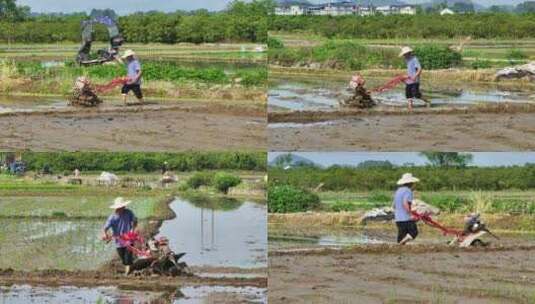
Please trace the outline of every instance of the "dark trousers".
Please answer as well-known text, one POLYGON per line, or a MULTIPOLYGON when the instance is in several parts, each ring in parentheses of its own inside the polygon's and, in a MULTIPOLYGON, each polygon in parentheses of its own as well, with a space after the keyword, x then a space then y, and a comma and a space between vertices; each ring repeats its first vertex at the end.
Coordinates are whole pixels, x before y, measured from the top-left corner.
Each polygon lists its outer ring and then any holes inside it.
POLYGON ((415 221, 404 221, 402 222, 396 222, 396 224, 398 229, 398 233, 397 242, 399 243, 405 238, 407 234, 410 234, 413 238, 414 239, 416 238, 418 234, 418 230, 417 225, 415 221))
POLYGON ((127 247, 123 247, 121 248, 117 248, 117 251, 120 258, 123 264, 123 265, 128 266, 132 265, 134 260, 133 253, 126 248, 127 247))
POLYGON ((407 84, 406 87, 406 98, 409 99, 417 98, 420 99, 422 98, 422 94, 420 90, 420 84, 418 83, 415 83, 411 84, 407 84))

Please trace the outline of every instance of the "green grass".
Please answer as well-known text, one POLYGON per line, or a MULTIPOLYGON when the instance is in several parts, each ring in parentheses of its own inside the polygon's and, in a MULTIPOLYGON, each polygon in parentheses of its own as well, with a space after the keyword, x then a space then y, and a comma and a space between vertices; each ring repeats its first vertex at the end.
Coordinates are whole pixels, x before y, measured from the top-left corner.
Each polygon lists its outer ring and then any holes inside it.
MULTIPOLYGON (((430 204, 440 208, 442 211, 452 213, 465 213, 474 211, 492 214, 502 214, 507 213, 527 215, 535 215, 535 191, 461 191, 457 192, 449 191, 443 191, 441 192, 417 192, 416 197, 430 204)), ((369 193, 339 192, 323 192, 319 193, 320 199, 324 207, 328 210, 338 211, 365 210, 369 210, 374 208, 391 206, 393 193, 385 191, 378 191, 369 193)))
MULTIPOLYGON (((258 62, 265 61, 267 56, 266 52, 257 52, 255 49, 261 45, 251 43, 219 44, 194 44, 182 43, 173 45, 165 44, 127 44, 123 46, 122 50, 131 49, 135 50, 138 55, 142 59, 175 59, 191 61, 210 61, 233 62, 237 61, 246 62, 258 62)), ((53 59, 58 60, 67 60, 75 58, 80 44, 68 43, 61 43, 59 44, 0 44, 0 52, 3 58, 15 58, 19 60, 53 59)), ((96 50, 109 47, 102 43, 95 43, 92 50, 96 50)))
MULTIPOLYGON (((488 39, 473 40, 466 44, 462 52, 463 58, 463 64, 465 68, 472 68, 472 62, 477 61, 485 61, 487 66, 493 68, 499 68, 515 64, 521 64, 531 59, 535 59, 535 39, 524 39, 520 40, 502 39, 492 40, 488 39)), ((367 46, 381 52, 393 50, 394 52, 398 51, 400 46, 408 45, 414 48, 420 46, 427 44, 433 44, 447 46, 454 46, 459 45, 461 39, 418 39, 410 38, 408 39, 352 39, 336 40, 367 46)), ((302 33, 285 33, 275 32, 270 35, 282 41, 285 46, 294 49, 321 45, 329 40, 324 37, 308 32, 302 33)), ((383 66, 387 66, 393 60, 389 59, 389 61, 385 61, 383 66)))
MULTIPOLYGON (((111 194, 111 193, 107 195, 97 195, 51 196, 28 196, 4 197, 0 203, 0 217, 59 217, 64 216, 68 218, 105 218, 111 214, 112 210, 108 208, 116 197, 124 193, 111 194)), ((165 200, 165 196, 142 196, 133 194, 124 197, 133 201, 129 207, 136 215, 140 219, 152 218, 158 215, 160 208, 164 208, 160 201, 165 200)))

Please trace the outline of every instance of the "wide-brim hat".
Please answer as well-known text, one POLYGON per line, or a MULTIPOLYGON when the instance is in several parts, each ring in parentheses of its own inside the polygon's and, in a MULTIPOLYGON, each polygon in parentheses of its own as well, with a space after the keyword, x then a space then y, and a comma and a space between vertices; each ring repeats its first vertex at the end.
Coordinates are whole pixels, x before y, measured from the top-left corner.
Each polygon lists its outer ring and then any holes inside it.
POLYGON ((130 49, 128 50, 126 50, 124 54, 121 56, 123 59, 131 56, 135 56, 136 55, 134 51, 130 49))
POLYGON ((124 199, 125 198, 119 197, 115 199, 113 204, 108 208, 113 209, 118 209, 123 208, 127 206, 132 202, 124 199))
POLYGON ((400 57, 406 56, 405 55, 413 52, 413 49, 409 47, 402 47, 399 56, 400 57))
POLYGON ((405 173, 399 181, 398 179, 397 185, 402 185, 416 183, 421 181, 410 173, 405 173))

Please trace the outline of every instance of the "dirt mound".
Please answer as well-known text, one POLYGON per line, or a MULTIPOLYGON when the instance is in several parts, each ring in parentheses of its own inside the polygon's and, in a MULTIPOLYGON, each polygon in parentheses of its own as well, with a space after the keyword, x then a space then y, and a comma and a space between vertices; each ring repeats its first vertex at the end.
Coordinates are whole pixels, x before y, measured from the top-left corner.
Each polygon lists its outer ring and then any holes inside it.
POLYGON ((180 276, 176 277, 160 276, 137 276, 125 277, 120 273, 114 273, 99 271, 78 271, 46 270, 29 272, 17 271, 10 269, 2 269, 0 272, 0 285, 21 284, 39 285, 50 286, 61 286, 65 285, 78 286, 113 286, 130 287, 142 290, 152 290, 171 291, 182 285, 198 286, 201 285, 211 285, 234 286, 239 287, 244 286, 263 287, 267 287, 267 278, 256 277, 252 278, 209 278, 194 276, 180 276))
POLYGON ((312 248, 281 250, 273 250, 269 252, 269 257, 276 256, 311 255, 318 255, 355 254, 376 254, 380 255, 389 254, 402 254, 406 253, 419 254, 424 254, 442 252, 498 252, 514 250, 519 251, 530 251, 535 250, 535 246, 531 245, 514 246, 494 245, 487 247, 478 247, 462 248, 455 246, 431 244, 422 244, 405 246, 401 246, 397 244, 383 244, 369 245, 359 245, 340 249, 336 248, 312 248))

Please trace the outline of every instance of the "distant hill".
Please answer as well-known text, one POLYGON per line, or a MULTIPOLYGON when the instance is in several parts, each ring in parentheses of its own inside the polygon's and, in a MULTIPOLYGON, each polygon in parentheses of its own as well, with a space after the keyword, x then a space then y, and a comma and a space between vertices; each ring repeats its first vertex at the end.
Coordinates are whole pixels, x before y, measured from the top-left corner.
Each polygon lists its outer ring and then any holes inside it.
POLYGON ((446 1, 449 8, 453 7, 455 4, 459 3, 464 4, 473 4, 476 11, 481 11, 487 9, 487 7, 481 4, 476 1, 468 0, 431 0, 431 1, 423 3, 419 3, 419 6, 420 5, 424 8, 430 7, 442 4, 446 1))
POLYGON ((291 166, 289 167, 311 166, 318 166, 317 164, 310 160, 304 157, 290 153, 286 154, 282 154, 278 156, 269 163, 270 166, 275 166, 284 167, 291 166))
POLYGON ((308 1, 304 0, 279 0, 275 2, 281 6, 298 5, 310 5, 312 4, 308 1))
POLYGON ((382 161, 370 160, 366 160, 368 161, 364 161, 358 164, 357 168, 393 168, 394 166, 391 162, 387 161, 382 161))

